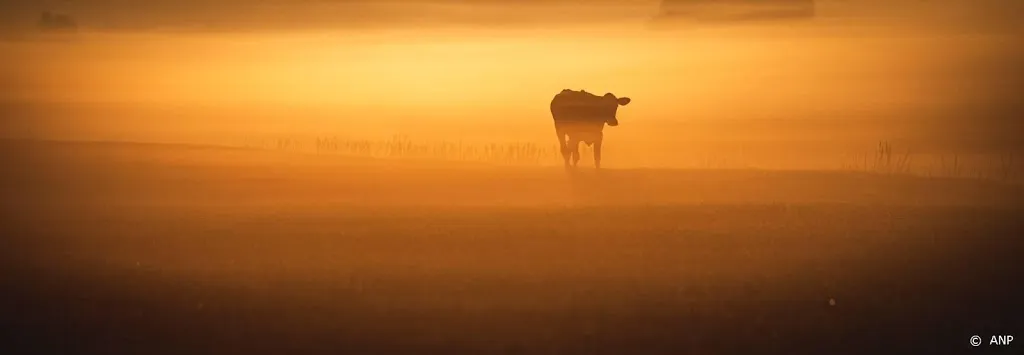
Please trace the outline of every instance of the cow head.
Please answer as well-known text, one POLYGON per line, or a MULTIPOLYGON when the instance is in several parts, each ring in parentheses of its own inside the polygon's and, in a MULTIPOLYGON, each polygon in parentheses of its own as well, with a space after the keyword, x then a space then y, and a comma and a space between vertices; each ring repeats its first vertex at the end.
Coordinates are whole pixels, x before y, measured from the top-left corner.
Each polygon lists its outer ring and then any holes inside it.
POLYGON ((606 123, 610 126, 618 126, 618 121, 616 115, 617 110, 618 106, 623 106, 627 105, 631 102, 631 98, 625 97, 617 98, 614 94, 610 93, 606 93, 602 98, 609 109, 610 110, 610 114, 608 118, 606 118, 606 123))

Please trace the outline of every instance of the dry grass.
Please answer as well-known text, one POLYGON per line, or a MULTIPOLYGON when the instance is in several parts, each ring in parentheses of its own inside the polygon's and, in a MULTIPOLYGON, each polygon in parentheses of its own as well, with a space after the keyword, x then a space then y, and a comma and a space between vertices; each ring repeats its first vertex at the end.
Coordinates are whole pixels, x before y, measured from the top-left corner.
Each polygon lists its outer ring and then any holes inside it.
POLYGON ((560 160, 559 148, 555 144, 547 145, 525 142, 470 143, 461 141, 424 141, 414 140, 406 136, 395 135, 387 139, 380 140, 366 139, 351 139, 334 136, 329 137, 297 138, 288 137, 265 139, 250 139, 243 143, 244 147, 252 148, 341 155, 382 158, 428 159, 454 161, 472 161, 516 165, 550 165, 560 160))
POLYGON ((4 177, 3 211, 11 217, 1 230, 0 284, 8 301, 0 303, 15 349, 35 349, 40 353, 277 354, 281 353, 482 354, 541 353, 597 354, 764 353, 888 353, 942 353, 965 345, 968 333, 1009 322, 1020 309, 1020 292, 1004 292, 1017 271, 1021 249, 1020 187, 965 179, 936 179, 851 172, 793 172, 625 169, 567 174, 559 168, 475 166, 465 169, 407 166, 397 158, 378 165, 352 164, 353 159, 251 150, 129 144, 53 144, 8 149, 12 154, 31 150, 48 159, 38 172, 22 168, 4 177))
MULTIPOLYGON (((444 140, 418 140, 404 135, 394 135, 386 139, 354 139, 335 136, 254 138, 243 141, 240 145, 247 148, 319 154, 379 158, 419 159, 446 161, 485 162, 490 164, 524 166, 554 166, 562 164, 558 147, 554 144, 540 144, 532 142, 475 142, 444 140)), ((887 140, 880 140, 870 153, 863 153, 856 157, 836 158, 843 163, 833 168, 822 167, 814 170, 826 170, 855 171, 889 176, 904 175, 949 178, 968 178, 1016 182, 1023 176, 1012 152, 989 154, 961 154, 957 153, 915 154, 910 146, 898 146, 887 140)), ((749 169, 753 167, 769 168, 743 154, 733 154, 712 151, 700 153, 695 159, 681 160, 679 167, 693 169, 749 169)), ((581 143, 580 148, 581 162, 585 165, 592 161, 593 148, 581 143)), ((629 153, 644 160, 650 159, 643 149, 634 147, 629 153)), ((618 150, 605 153, 614 156, 622 147, 618 150)))

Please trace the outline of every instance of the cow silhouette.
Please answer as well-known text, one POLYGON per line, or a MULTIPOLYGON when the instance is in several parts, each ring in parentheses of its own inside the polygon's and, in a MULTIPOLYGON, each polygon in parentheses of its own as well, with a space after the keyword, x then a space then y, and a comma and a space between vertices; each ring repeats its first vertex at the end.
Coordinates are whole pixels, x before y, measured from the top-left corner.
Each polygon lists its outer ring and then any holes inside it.
POLYGON ((595 167, 600 169, 603 135, 603 129, 606 124, 610 126, 618 126, 618 121, 616 115, 618 106, 624 106, 630 103, 631 99, 627 97, 618 98, 610 93, 598 96, 582 90, 576 91, 565 89, 555 96, 552 100, 550 106, 561 153, 566 167, 570 167, 570 157, 572 167, 577 166, 580 159, 579 143, 583 142, 589 146, 593 146, 595 167))

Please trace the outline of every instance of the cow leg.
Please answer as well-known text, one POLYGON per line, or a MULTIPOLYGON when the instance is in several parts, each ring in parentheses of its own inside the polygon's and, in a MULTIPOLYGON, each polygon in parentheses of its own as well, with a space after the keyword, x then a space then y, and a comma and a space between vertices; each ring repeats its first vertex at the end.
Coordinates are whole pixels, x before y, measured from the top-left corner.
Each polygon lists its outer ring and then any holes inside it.
POLYGON ((569 163, 570 153, 566 141, 566 135, 563 131, 556 129, 556 132, 558 140, 560 152, 563 158, 565 167, 569 167, 569 163))
POLYGON ((595 167, 599 169, 601 163, 601 159, 602 137, 598 136, 593 145, 593 150, 595 167))
POLYGON ((568 142, 568 149, 571 153, 572 157, 572 166, 578 166, 578 161, 579 163, 580 157, 579 146, 580 140, 573 138, 570 135, 568 142))

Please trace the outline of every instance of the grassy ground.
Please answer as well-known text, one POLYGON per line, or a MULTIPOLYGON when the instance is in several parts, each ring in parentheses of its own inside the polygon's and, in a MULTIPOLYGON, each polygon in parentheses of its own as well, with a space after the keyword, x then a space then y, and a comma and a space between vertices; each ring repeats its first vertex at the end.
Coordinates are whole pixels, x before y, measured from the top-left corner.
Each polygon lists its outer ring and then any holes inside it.
POLYGON ((1012 353, 1021 346, 969 348, 970 335, 1023 334, 1019 263, 1022 250, 1021 186, 960 179, 935 179, 850 173, 671 170, 563 170, 313 156, 246 150, 160 145, 3 142, 2 156, 12 170, 4 175, 1 285, 5 345, 31 353, 377 353, 627 353, 631 354, 726 353, 1012 353))

